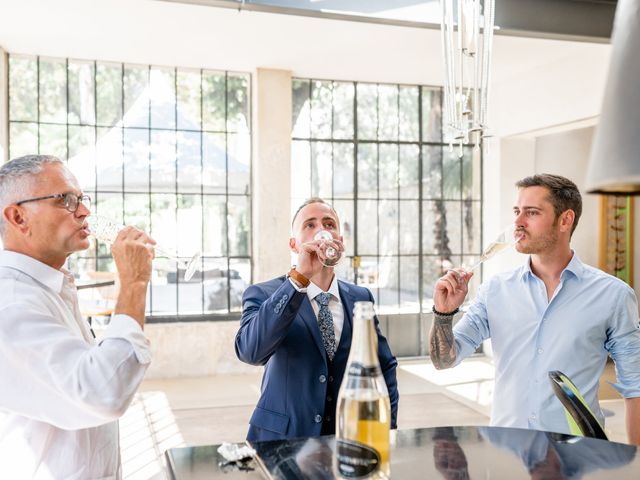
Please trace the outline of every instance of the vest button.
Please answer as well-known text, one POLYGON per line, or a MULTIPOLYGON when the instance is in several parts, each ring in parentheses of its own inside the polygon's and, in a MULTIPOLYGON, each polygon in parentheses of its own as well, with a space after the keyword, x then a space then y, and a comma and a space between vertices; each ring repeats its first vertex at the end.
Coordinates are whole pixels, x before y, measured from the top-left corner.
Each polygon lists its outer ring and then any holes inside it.
POLYGON ((328 402, 332 402, 333 400, 332 396, 327 396, 327 400, 328 402))
POLYGON ((325 383, 326 381, 326 377, 325 375, 321 375, 319 376, 319 380, 321 383, 325 383))
POLYGON ((316 415, 314 420, 315 420, 316 423, 321 423, 322 421, 322 416, 318 414, 319 415, 316 415))
POLYGON ((332 376, 329 376, 329 382, 333 382, 334 380, 332 376))

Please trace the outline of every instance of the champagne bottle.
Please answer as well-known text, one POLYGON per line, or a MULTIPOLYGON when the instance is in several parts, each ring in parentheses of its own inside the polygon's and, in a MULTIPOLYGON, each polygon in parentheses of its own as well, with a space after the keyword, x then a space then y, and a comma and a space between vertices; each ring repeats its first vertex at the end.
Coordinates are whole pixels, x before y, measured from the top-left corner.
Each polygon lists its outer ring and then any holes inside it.
POLYGON ((390 423, 391 417, 389 395, 379 362, 377 348, 377 335, 375 327, 373 304, 369 302, 356 302, 354 310, 353 333, 351 348, 344 378, 339 393, 336 420, 336 469, 338 477, 346 479, 388 479, 390 474, 389 458, 390 440, 390 423))

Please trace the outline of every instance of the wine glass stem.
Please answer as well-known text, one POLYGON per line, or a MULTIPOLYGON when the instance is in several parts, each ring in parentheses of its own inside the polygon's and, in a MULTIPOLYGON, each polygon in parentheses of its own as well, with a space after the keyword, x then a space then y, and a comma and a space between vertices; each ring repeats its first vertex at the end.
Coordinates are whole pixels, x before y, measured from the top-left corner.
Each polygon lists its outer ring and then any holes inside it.
POLYGON ((172 261, 176 262, 178 266, 182 268, 186 268, 188 264, 188 262, 173 255, 161 249, 155 248, 155 256, 158 257, 164 257, 171 261, 172 261))

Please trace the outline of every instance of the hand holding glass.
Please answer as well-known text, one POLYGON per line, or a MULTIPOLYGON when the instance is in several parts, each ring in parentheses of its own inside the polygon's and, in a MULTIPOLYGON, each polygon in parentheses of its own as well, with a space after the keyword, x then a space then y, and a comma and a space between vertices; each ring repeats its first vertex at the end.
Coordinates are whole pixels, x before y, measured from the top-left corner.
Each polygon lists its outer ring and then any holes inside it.
POLYGON ((519 230, 515 224, 511 224, 506 228, 483 250, 479 260, 470 267, 464 269, 470 272, 474 270, 484 262, 495 256, 497 254, 511 247, 514 247, 523 236, 523 233, 519 230))
POLYGON ((331 233, 325 230, 319 230, 314 237, 314 241, 320 241, 319 247, 324 254, 325 258, 323 261, 320 257, 320 260, 322 264, 327 267, 335 267, 340 261, 342 257, 342 252, 335 248, 331 243, 334 239, 331 233))
MULTIPOLYGON (((109 218, 99 215, 89 215, 87 219, 91 235, 98 240, 112 245, 119 233, 125 226, 109 218)), ((184 280, 189 281, 193 276, 196 271, 202 271, 200 263, 201 251, 194 254, 190 260, 183 260, 159 248, 155 248, 156 256, 165 257, 176 262, 179 268, 185 269, 184 280)))

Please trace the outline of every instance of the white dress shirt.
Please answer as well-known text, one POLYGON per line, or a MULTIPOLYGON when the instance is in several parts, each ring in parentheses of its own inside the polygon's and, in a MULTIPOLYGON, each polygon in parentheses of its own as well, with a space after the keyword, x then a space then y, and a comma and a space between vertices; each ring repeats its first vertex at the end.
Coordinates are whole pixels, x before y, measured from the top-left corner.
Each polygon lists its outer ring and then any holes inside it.
POLYGON ((142 379, 150 361, 149 343, 138 323, 127 315, 114 315, 100 342, 96 342, 87 323, 80 314, 73 276, 64 269, 56 270, 30 257, 10 251, 0 251, 0 478, 23 479, 121 479, 117 420, 126 410, 142 379))

